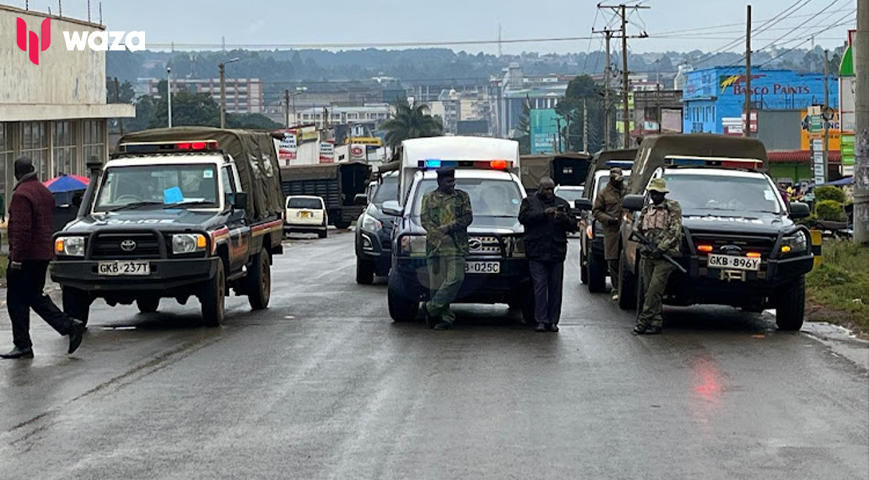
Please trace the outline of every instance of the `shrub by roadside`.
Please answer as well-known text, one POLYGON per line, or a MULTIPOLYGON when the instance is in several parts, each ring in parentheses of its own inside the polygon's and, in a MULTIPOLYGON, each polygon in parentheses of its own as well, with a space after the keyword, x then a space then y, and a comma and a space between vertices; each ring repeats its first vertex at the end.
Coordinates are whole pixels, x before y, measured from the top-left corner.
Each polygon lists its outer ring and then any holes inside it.
POLYGON ((807 295, 808 319, 812 321, 824 321, 841 325, 857 330, 863 333, 869 333, 869 267, 869 248, 865 245, 857 245, 847 241, 825 240, 823 246, 823 263, 813 270, 807 277, 807 295))

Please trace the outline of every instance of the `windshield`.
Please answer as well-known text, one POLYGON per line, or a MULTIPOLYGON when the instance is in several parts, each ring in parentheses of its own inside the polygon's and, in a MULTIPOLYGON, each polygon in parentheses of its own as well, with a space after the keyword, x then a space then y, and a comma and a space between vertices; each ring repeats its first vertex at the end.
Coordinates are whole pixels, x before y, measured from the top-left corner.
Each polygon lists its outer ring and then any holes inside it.
POLYGON ((581 188, 577 189, 560 189, 555 192, 557 196, 562 198, 572 203, 579 199, 583 197, 583 193, 584 189, 581 188))
POLYGON ((389 177, 384 177, 381 183, 376 189, 373 197, 371 201, 377 208, 381 208, 385 201, 394 200, 398 200, 399 180, 397 176, 387 176, 389 177))
POLYGON ((716 212, 732 212, 742 214, 746 212, 769 213, 779 214, 784 210, 778 193, 767 179, 763 177, 736 177, 709 175, 666 175, 667 187, 671 192, 669 197, 679 202, 684 212, 697 211, 712 214, 716 212))
POLYGON ((94 211, 108 211, 129 206, 152 204, 156 207, 188 203, 195 204, 199 207, 219 207, 216 166, 209 164, 175 165, 150 164, 142 166, 112 167, 107 169, 97 197, 94 211))
POLYGON ((322 209, 323 207, 321 199, 317 198, 308 198, 292 197, 288 199, 287 208, 298 209, 322 209))
MULTIPOLYGON (((457 178, 455 188, 467 192, 470 198, 474 217, 518 217, 522 199, 522 194, 518 185, 510 180, 457 178)), ((427 179, 420 182, 413 201, 413 215, 419 218, 422 199, 426 193, 433 191, 437 188, 437 181, 433 179, 427 179)))

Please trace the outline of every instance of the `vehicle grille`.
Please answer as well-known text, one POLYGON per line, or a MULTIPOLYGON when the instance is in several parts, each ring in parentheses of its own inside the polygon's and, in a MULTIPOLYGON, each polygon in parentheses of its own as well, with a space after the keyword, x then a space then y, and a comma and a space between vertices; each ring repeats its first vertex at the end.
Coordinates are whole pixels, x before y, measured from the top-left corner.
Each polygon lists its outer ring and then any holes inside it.
POLYGON ((472 255, 489 255, 502 256, 502 250, 500 242, 497 237, 485 236, 469 236, 469 253, 472 255))
POLYGON ((104 233, 96 236, 92 249, 92 259, 141 259, 160 258, 160 241, 153 233, 143 232, 136 233, 104 233), (134 248, 130 249, 131 244, 126 242, 134 242, 134 248))
POLYGON ((693 233, 692 238, 695 247, 700 244, 707 245, 712 245, 714 254, 744 254, 748 252, 757 252, 761 254, 764 259, 769 258, 773 250, 777 238, 762 236, 728 235, 720 234, 693 233), (740 250, 727 251, 732 249, 733 246, 740 250))

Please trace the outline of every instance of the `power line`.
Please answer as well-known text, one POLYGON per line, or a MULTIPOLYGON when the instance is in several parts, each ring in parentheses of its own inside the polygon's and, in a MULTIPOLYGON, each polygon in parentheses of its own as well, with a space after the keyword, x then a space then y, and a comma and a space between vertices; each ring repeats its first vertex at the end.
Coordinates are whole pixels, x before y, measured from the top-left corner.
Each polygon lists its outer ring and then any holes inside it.
POLYGON ((759 49, 761 51, 766 49, 773 45, 779 41, 789 36, 796 31, 822 14, 827 10, 843 0, 833 0, 826 8, 822 10, 814 17, 810 18, 796 26, 780 37, 776 40, 770 43, 759 49))
MULTIPOLYGON (((811 36, 805 39, 796 45, 781 53, 776 55, 766 62, 760 65, 759 68, 769 64, 777 59, 782 57, 795 50, 795 49, 808 42, 811 41, 811 36)), ((825 29, 817 33, 822 33, 827 31, 831 29, 850 24, 854 20, 852 19, 841 21, 852 16, 856 11, 856 7, 852 13, 840 19, 840 23, 825 29)))

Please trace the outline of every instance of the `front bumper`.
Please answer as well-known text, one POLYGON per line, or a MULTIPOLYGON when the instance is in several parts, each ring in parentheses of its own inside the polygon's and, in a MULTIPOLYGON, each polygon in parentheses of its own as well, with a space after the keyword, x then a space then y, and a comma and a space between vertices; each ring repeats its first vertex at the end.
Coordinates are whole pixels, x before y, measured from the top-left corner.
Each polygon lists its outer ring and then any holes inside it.
MULTIPOLYGON (((489 261, 498 260, 501 264, 501 274, 466 274, 461 288, 454 303, 513 303, 521 299, 524 292, 530 292, 530 286, 531 282, 527 259, 479 258, 470 257, 465 261, 489 261)), ((395 262, 394 271, 389 275, 398 275, 401 285, 399 294, 410 300, 428 301, 430 296, 427 263, 426 258, 400 258, 395 262)))
POLYGON ((741 307, 755 306, 759 304, 768 305, 778 289, 812 270, 814 261, 813 255, 786 259, 770 259, 765 261, 761 270, 757 272, 747 272, 728 274, 719 269, 707 268, 698 256, 685 257, 688 261, 687 265, 683 262, 688 270, 688 275, 676 274, 671 275, 666 298, 667 303, 673 305, 711 304, 741 307))
POLYGON ((99 296, 103 293, 107 294, 130 293, 161 293, 165 296, 174 296, 178 293, 188 293, 193 288, 213 278, 217 271, 219 257, 190 259, 163 259, 147 260, 150 264, 150 274, 146 276, 102 276, 97 273, 98 260, 63 260, 51 262, 50 274, 53 281, 62 285, 80 290, 99 296))

